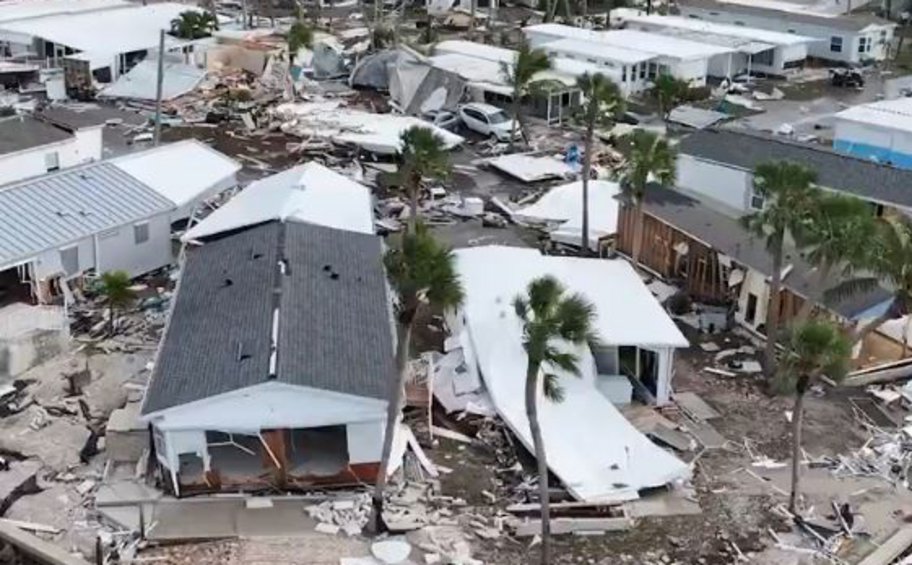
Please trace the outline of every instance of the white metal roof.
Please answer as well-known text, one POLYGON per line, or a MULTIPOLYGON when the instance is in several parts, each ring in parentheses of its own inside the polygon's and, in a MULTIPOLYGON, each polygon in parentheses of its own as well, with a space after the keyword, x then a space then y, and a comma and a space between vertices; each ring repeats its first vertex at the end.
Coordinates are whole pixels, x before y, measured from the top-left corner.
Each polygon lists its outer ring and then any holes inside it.
POLYGON ((208 194, 214 187, 223 187, 225 183, 231 180, 242 167, 239 163, 194 138, 164 145, 141 152, 129 154, 110 161, 113 165, 131 175, 180 207, 208 194))
MULTIPOLYGON (((582 233, 582 180, 553 187, 534 203, 516 212, 514 218, 533 223, 559 223, 552 232, 552 238, 558 238, 562 241, 580 245, 582 233)), ((596 180, 591 180, 588 187, 589 248, 597 248, 599 239, 616 234, 617 230, 619 196, 621 192, 619 184, 615 182, 596 180)))
POLYGON ((472 84, 479 86, 485 89, 507 95, 511 93, 512 89, 507 83, 503 75, 501 63, 489 60, 461 54, 449 52, 429 57, 429 62, 435 67, 455 74, 472 84))
MULTIPOLYGON (((61 14, 4 23, 0 23, 0 30, 39 38, 69 47, 78 51, 85 51, 94 54, 117 54, 148 49, 157 47, 161 29, 169 30, 171 21, 187 10, 200 10, 193 5, 170 3, 159 3, 150 5, 75 14, 61 14)), ((170 44, 179 43, 173 39, 165 41, 170 44)))
POLYGON ((570 177, 576 171, 561 160, 550 156, 537 156, 521 153, 513 153, 492 158, 487 161, 489 165, 524 182, 533 182, 550 179, 570 177))
POLYGON ((497 62, 514 63, 517 51, 485 44, 462 40, 448 40, 437 43, 434 47, 434 54, 440 54, 453 53, 490 61, 497 62))
POLYGON ((731 48, 671 37, 665 35, 634 30, 614 30, 601 33, 601 42, 617 46, 682 60, 705 58, 733 52, 731 48))
POLYGON ((835 114, 837 120, 844 120, 906 131, 912 131, 912 98, 900 98, 895 100, 881 101, 854 106, 835 114))
MULTIPOLYGON (((157 96, 158 57, 149 57, 137 63, 129 72, 122 75, 114 82, 100 91, 97 95, 102 98, 123 98, 141 100, 155 100, 157 96)), ((205 77, 206 71, 195 66, 186 64, 180 61, 173 61, 166 57, 163 67, 162 94, 162 99, 167 101, 187 93, 194 89, 205 77)))
POLYGON ((291 220, 362 233, 374 234, 374 224, 372 198, 368 188, 337 173, 316 162, 309 162, 252 183, 182 236, 183 241, 199 239, 216 234, 273 220, 291 220))
MULTIPOLYGON (((580 292, 595 304, 597 312, 596 330, 607 344, 636 344, 645 341, 664 341, 673 347, 686 345, 686 340, 626 261, 545 256, 533 249, 487 246, 456 250, 457 265, 465 290, 463 310, 467 330, 460 335, 460 341, 477 359, 487 389, 498 411, 524 445, 531 448, 531 436, 522 398, 528 359, 522 346, 522 326, 512 307, 512 301, 535 277, 554 275, 572 292, 580 292)), ((564 391, 564 402, 552 402, 538 396, 539 417, 550 468, 576 498, 590 502, 636 499, 639 489, 660 486, 689 475, 689 467, 638 432, 595 387, 596 370, 593 358, 587 346, 571 350, 579 355, 581 374, 575 377, 556 370, 564 391)))
POLYGON ((541 46, 543 50, 560 54, 571 54, 590 59, 607 59, 624 64, 635 64, 653 59, 656 55, 640 50, 635 50, 606 43, 601 40, 595 41, 570 38, 565 38, 547 43, 541 46))
POLYGON ((0 266, 11 265, 31 258, 41 252, 70 244, 103 231, 122 226, 173 210, 174 204, 135 178, 108 162, 98 162, 48 175, 5 187, 0 192, 0 266))
POLYGON ((132 4, 123 0, 6 0, 0 3, 0 22, 7 22, 63 14, 75 14, 83 12, 102 10, 131 6, 132 4))
POLYGON ((624 21, 646 24, 650 26, 658 26, 692 31, 700 33, 747 39, 748 40, 780 46, 796 45, 797 44, 815 42, 819 40, 812 37, 766 30, 752 27, 731 25, 675 16, 649 15, 633 15, 624 17, 624 21))

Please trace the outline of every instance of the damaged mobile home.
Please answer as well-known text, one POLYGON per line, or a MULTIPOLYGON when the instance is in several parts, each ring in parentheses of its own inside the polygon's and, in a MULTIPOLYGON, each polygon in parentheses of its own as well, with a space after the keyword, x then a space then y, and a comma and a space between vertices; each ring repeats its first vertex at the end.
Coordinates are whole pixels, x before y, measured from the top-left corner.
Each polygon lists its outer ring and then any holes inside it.
POLYGON ((466 377, 477 385, 461 382, 460 386, 467 394, 484 387, 497 411, 526 448, 533 448, 523 398, 527 358, 522 346, 522 325, 511 304, 533 279, 547 275, 555 276, 572 292, 580 292, 596 306, 596 327, 601 343, 578 350, 581 360, 581 376, 560 375, 565 397, 559 404, 539 397, 539 416, 550 468, 576 499, 587 502, 613 502, 636 499, 640 490, 670 484, 689 476, 688 466, 652 442, 632 426, 615 406, 631 403, 635 390, 637 396, 662 405, 670 401, 674 351, 689 344, 628 263, 621 260, 596 260, 542 255, 534 249, 489 246, 456 250, 457 267, 466 290, 465 305, 446 319, 464 354, 466 377))
POLYGON ((382 264, 382 243, 378 236, 294 221, 272 221, 211 238, 189 250, 173 309, 157 358, 142 410, 142 418, 151 425, 154 455, 166 489, 176 495, 229 490, 293 489, 319 485, 351 485, 374 481, 379 470, 386 413, 388 384, 394 374, 391 311, 382 264))

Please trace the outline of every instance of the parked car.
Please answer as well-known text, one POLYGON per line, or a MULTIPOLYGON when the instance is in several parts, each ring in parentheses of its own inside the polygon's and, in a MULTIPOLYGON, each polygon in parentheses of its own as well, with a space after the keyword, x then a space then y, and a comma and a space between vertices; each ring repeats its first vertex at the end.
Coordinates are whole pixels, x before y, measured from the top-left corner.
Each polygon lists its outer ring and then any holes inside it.
POLYGON ((444 110, 429 110, 421 115, 422 119, 438 127, 448 130, 453 130, 458 126, 459 120, 456 115, 452 112, 444 110))
POLYGON ((838 68, 829 70, 831 85, 838 87, 850 87, 859 88, 864 87, 865 80, 862 74, 858 69, 850 68, 838 68))
MULTIPOLYGON (((467 128, 485 136, 493 136, 499 141, 505 142, 510 141, 513 130, 513 120, 501 108, 483 103, 468 103, 461 106, 458 110, 459 116, 467 128)), ((519 128, 516 128, 516 137, 520 138, 519 128)))

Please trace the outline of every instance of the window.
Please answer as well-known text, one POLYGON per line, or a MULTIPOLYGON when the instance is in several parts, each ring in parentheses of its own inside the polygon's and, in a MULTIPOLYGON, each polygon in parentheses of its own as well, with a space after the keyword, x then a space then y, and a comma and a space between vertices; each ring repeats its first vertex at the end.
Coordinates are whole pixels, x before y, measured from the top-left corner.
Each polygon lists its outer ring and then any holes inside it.
POLYGON ((69 276, 79 273, 79 259, 78 246, 74 246, 60 250, 60 261, 65 275, 69 276))
POLYGON ((134 240, 134 244, 138 245, 142 244, 148 241, 150 237, 149 228, 149 222, 144 222, 133 225, 134 240))
POLYGON ((752 183, 751 187, 750 196, 750 205, 751 209, 756 210, 762 210, 764 206, 765 202, 765 198, 756 188, 752 183))
POLYGON ((59 157, 57 152, 51 152, 45 154, 45 163, 46 171, 50 172, 59 170, 59 157))
POLYGON ((640 64, 639 69, 639 76, 640 80, 645 79, 647 71, 647 63, 644 62, 640 64))
POLYGON ((870 39, 865 36, 859 38, 858 49, 858 53, 864 53, 870 51, 870 39))
POLYGON ((625 65, 626 66, 622 66, 622 76, 621 78, 622 82, 627 82, 627 66, 625 65))
POLYGON ((830 39, 830 52, 840 53, 842 52, 843 38, 839 36, 832 36, 830 39))
POLYGON ((758 301, 758 297, 752 293, 748 293, 745 315, 745 322, 752 325, 755 321, 758 301))

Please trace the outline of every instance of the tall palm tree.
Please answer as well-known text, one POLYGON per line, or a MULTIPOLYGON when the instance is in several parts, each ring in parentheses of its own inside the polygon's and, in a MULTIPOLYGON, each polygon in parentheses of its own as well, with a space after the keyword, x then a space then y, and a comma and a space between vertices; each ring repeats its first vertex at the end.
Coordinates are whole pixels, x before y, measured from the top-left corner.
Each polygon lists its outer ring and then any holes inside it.
POLYGON ((815 282, 812 286, 818 293, 807 297, 797 317, 798 320, 806 320, 810 315, 815 305, 820 303, 827 297, 826 288, 834 269, 839 269, 843 274, 848 275, 869 264, 871 246, 858 243, 873 241, 876 235, 876 222, 870 206, 865 202, 856 197, 835 193, 821 193, 816 212, 810 219, 806 232, 804 255, 816 268, 815 282))
POLYGON ((652 89, 652 94, 655 98, 657 102, 660 114, 663 120, 667 120, 672 109, 683 100, 690 87, 687 81, 676 78, 670 74, 666 73, 661 73, 654 81, 654 85, 652 89))
POLYGON ((103 296, 110 311, 110 315, 108 321, 108 334, 113 336, 116 319, 119 313, 126 309, 135 300, 135 292, 131 289, 132 284, 130 276, 127 272, 120 270, 106 272, 101 275, 98 288, 98 292, 103 296))
POLYGON ((830 321, 815 319, 795 325, 791 330, 787 344, 788 354, 785 358, 785 370, 783 376, 789 388, 794 387, 795 399, 792 415, 792 471, 789 509, 793 514, 797 513, 797 502, 799 491, 801 448, 801 437, 805 394, 814 383, 824 375, 833 380, 839 381, 845 376, 851 351, 850 343, 840 328, 830 321))
POLYGON ((408 224, 408 230, 414 231, 418 215, 418 200, 423 178, 442 179, 449 175, 450 169, 449 155, 444 142, 442 138, 429 128, 418 126, 413 126, 400 135, 401 146, 397 155, 399 165, 400 185, 409 199, 410 213, 408 224))
POLYGON ((589 204, 588 193, 591 174, 594 133, 596 126, 611 120, 623 107, 624 101, 616 84, 601 73, 590 74, 585 73, 577 79, 577 87, 585 99, 582 111, 585 128, 584 149, 582 179, 582 233, 580 254, 585 255, 589 250, 589 204))
POLYGON ((413 325, 420 312, 427 307, 438 310, 458 307, 462 303, 464 292, 455 265, 455 257, 450 249, 436 240, 422 223, 417 223, 414 230, 403 234, 399 246, 390 248, 383 259, 391 286, 397 297, 396 315, 397 335, 396 360, 397 372, 396 381, 391 386, 380 468, 372 497, 372 526, 375 533, 382 532, 383 497, 392 449, 393 439, 402 405, 413 325))
POLYGON ((763 210, 741 217, 741 223, 756 236, 763 238, 772 258, 769 288, 769 298, 766 317, 766 338, 764 362, 767 377, 772 377, 776 370, 776 350, 779 326, 783 262, 785 245, 789 236, 797 242, 805 241, 812 216, 820 199, 820 191, 815 187, 816 173, 802 164, 785 161, 777 161, 759 164, 754 173, 754 192, 764 200, 763 210))
MULTIPOLYGON (((870 287, 879 282, 892 289, 893 294, 890 306, 881 314, 858 328, 852 335, 853 344, 857 343, 874 330, 888 320, 898 318, 909 313, 912 308, 912 221, 904 217, 897 216, 878 219, 876 236, 870 244, 872 248, 868 269, 874 276, 867 279, 859 279, 851 283, 857 287, 862 285, 870 287)), ((846 289, 851 293, 857 289, 846 289)))
POLYGON ((528 358, 525 387, 525 406, 538 467, 542 528, 542 540, 541 561, 543 565, 550 563, 551 546, 550 533, 550 513, 547 459, 538 417, 537 399, 540 387, 545 398, 553 402, 562 402, 563 390, 559 382, 557 370, 579 376, 579 360, 576 354, 560 346, 568 344, 577 346, 598 341, 593 328, 595 316, 595 307, 580 294, 568 295, 561 283, 550 275, 530 281, 525 293, 514 298, 514 311, 523 323, 523 345, 528 358))
POLYGON ((541 49, 532 49, 528 42, 523 38, 512 65, 502 62, 501 72, 505 81, 512 87, 512 127, 510 145, 512 149, 516 137, 517 127, 525 137, 522 120, 521 105, 523 98, 529 94, 536 75, 551 68, 551 62, 546 52, 541 49))
POLYGON ((673 185, 676 175, 675 165, 676 153, 665 138, 655 133, 644 130, 636 130, 624 138, 625 145, 626 161, 621 172, 621 189, 627 201, 633 205, 635 214, 634 235, 631 254, 634 266, 638 266, 643 237, 643 205, 649 181, 653 179, 663 185, 673 185))

